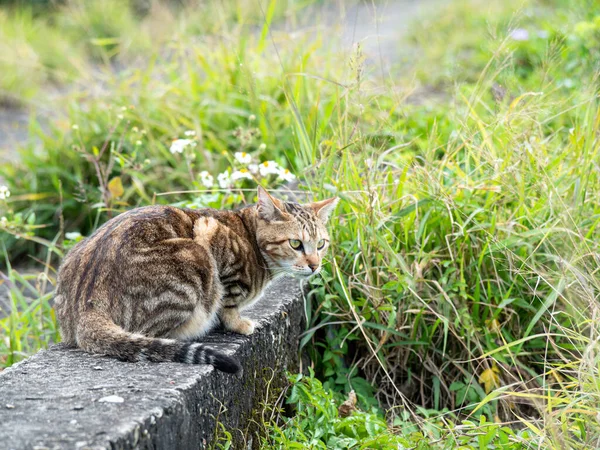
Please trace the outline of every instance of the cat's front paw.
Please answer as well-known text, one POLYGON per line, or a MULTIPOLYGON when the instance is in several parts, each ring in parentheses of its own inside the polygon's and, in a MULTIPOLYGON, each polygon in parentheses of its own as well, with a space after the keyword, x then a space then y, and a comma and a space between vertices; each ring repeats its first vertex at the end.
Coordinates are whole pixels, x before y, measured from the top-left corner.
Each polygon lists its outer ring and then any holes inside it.
POLYGON ((246 318, 240 318, 240 319, 236 325, 235 329, 232 331, 245 335, 252 335, 255 329, 255 322, 250 319, 246 318))

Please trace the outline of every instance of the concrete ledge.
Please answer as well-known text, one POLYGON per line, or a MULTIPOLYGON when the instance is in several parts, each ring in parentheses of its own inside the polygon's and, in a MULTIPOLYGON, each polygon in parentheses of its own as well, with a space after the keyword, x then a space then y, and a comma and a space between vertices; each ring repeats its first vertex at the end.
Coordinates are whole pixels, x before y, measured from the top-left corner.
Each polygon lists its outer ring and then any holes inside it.
POLYGON ((247 337, 215 330, 206 340, 236 356, 245 368, 242 379, 216 371, 210 366, 198 366, 170 363, 125 363, 56 345, 0 373, 0 447, 10 449, 163 449, 168 450, 205 448, 214 438, 218 420, 233 434, 234 448, 257 448, 257 439, 243 436, 253 412, 264 401, 269 381, 276 372, 275 381, 283 375, 283 371, 297 369, 298 339, 304 324, 303 293, 299 281, 285 278, 273 285, 261 300, 244 314, 260 322, 254 335, 247 337))

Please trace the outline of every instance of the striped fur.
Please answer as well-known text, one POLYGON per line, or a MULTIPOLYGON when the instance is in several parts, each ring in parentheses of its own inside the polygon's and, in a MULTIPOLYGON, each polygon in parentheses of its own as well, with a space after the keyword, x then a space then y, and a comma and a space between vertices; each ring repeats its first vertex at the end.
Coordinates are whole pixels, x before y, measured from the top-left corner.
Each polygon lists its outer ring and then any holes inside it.
POLYGON ((56 310, 64 342, 92 353, 108 355, 126 361, 172 361, 191 364, 210 364, 224 372, 237 373, 242 369, 238 361, 197 341, 220 320, 228 330, 248 335, 254 331, 255 325, 250 319, 241 317, 240 310, 257 300, 269 283, 280 274, 291 273, 307 276, 318 271, 306 269, 310 263, 320 264, 323 249, 311 251, 321 239, 329 241, 324 223, 336 200, 304 205, 280 202, 259 189, 259 203, 236 211, 188 210, 165 206, 153 206, 135 209, 122 214, 106 223, 91 236, 75 246, 65 258, 59 270, 56 300, 56 310), (289 239, 300 239, 306 245, 304 253, 291 249, 289 239))

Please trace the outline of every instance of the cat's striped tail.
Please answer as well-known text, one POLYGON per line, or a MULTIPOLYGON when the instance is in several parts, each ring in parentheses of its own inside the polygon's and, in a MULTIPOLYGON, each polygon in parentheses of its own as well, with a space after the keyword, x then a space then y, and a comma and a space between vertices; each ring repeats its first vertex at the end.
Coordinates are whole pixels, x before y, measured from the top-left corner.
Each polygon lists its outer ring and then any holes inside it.
POLYGON ((110 356, 125 361, 177 362, 191 364, 209 364, 222 371, 239 375, 243 372, 240 363, 234 358, 208 347, 204 343, 186 342, 170 339, 151 338, 138 334, 127 332, 117 325, 107 316, 94 311, 85 311, 80 318, 75 337, 77 346, 88 352, 110 356))

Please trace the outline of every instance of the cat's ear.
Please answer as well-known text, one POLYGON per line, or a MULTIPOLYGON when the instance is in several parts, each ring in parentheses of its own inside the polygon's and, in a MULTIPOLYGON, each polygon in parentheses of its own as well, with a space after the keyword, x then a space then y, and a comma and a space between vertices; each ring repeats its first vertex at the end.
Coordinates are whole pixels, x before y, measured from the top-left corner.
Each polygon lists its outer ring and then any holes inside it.
POLYGON ((283 207, 281 201, 271 196, 262 186, 258 186, 258 194, 257 211, 260 218, 267 221, 285 221, 287 214, 282 211, 283 207))
POLYGON ((314 211, 318 218, 325 224, 328 220, 330 215, 333 211, 337 205, 339 201, 339 197, 333 197, 322 201, 316 202, 309 204, 309 205, 314 211))

